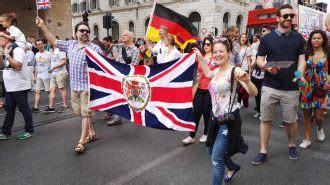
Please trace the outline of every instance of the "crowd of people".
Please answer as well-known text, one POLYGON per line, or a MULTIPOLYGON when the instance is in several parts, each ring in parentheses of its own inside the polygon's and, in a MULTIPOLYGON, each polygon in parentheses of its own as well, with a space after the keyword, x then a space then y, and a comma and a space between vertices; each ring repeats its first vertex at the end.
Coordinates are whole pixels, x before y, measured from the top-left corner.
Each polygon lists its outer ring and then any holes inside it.
MULTIPOLYGON (((277 15, 278 24, 276 29, 266 25, 262 29, 261 34, 254 34, 250 43, 249 36, 245 33, 240 34, 238 28, 234 26, 229 27, 224 34, 218 37, 211 34, 202 36, 195 44, 189 45, 188 50, 183 51, 175 45, 175 37, 168 33, 167 26, 161 26, 159 32, 160 42, 154 43, 144 38, 134 39, 134 34, 129 31, 123 31, 119 40, 113 41, 111 36, 100 39, 90 37, 90 28, 87 22, 80 22, 74 28, 75 38, 70 40, 60 40, 49 31, 41 18, 36 17, 36 25, 44 35, 46 39, 37 39, 30 37, 26 40, 25 35, 15 26, 17 22, 16 15, 12 13, 1 15, 0 45, 2 49, 3 77, 2 94, 5 99, 0 101, 0 106, 5 106, 7 112, 0 135, 0 140, 10 139, 17 105, 23 115, 25 123, 25 130, 17 136, 20 140, 34 136, 33 119, 32 113, 40 112, 39 105, 42 90, 46 92, 50 102, 43 113, 55 113, 55 93, 58 88, 60 92, 63 104, 60 112, 66 112, 70 107, 67 100, 67 81, 70 80, 71 96, 71 107, 76 115, 80 115, 82 129, 80 137, 73 151, 80 153, 84 152, 87 143, 98 139, 93 126, 92 117, 96 113, 88 108, 88 101, 89 95, 88 86, 87 63, 84 50, 87 46, 98 53, 117 62, 133 65, 156 65, 169 62, 181 57, 183 52, 194 52, 196 56, 196 77, 193 88, 193 113, 196 130, 182 140, 183 144, 188 145, 194 143, 199 124, 203 115, 204 131, 198 142, 205 142, 212 159, 213 169, 212 184, 221 184, 223 180, 228 183, 241 168, 230 158, 237 153, 246 153, 247 147, 241 133, 242 120, 240 114, 248 105, 249 96, 255 96, 256 107, 254 117, 260 119, 260 150, 252 161, 252 165, 259 165, 267 160, 268 144, 275 111, 279 106, 283 116, 283 121, 280 125, 286 128, 288 137, 288 155, 290 160, 299 160, 299 154, 296 148, 296 139, 298 130, 297 117, 297 112, 300 108, 303 113, 304 139, 298 147, 305 149, 312 144, 311 133, 312 123, 316 123, 317 140, 321 141, 325 140, 324 127, 326 110, 329 106, 329 84, 328 73, 329 49, 327 33, 321 30, 311 32, 307 41, 297 32, 292 29, 292 21, 295 16, 292 5, 286 4, 278 8, 277 15), (34 107, 30 108, 27 99, 28 92, 33 88, 35 95, 34 107), (229 170, 225 176, 225 166, 229 170)), ((102 119, 107 120, 114 117, 107 125, 117 125, 122 123, 121 117, 105 112, 102 119)), ((330 30, 330 16, 326 22, 328 33, 330 30)))

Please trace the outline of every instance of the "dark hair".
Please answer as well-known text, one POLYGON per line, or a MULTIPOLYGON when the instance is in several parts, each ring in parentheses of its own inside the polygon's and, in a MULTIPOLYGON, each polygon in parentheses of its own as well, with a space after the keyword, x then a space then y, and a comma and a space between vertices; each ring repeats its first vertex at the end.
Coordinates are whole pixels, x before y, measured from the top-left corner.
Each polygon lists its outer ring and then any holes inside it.
POLYGON ((248 38, 247 38, 247 34, 243 33, 239 36, 238 42, 239 40, 239 44, 241 47, 241 38, 244 34, 245 35, 247 39, 246 38, 246 42, 244 43, 247 47, 249 45, 248 38))
POLYGON ((257 34, 252 35, 258 38, 256 39, 260 39, 260 35, 258 34, 257 34))
POLYGON ((233 44, 231 40, 230 40, 228 36, 224 35, 218 38, 216 37, 213 41, 213 46, 214 46, 219 43, 225 46, 228 52, 233 52, 233 44))
POLYGON ((104 37, 103 40, 107 42, 112 42, 113 40, 112 41, 112 36, 106 36, 108 37, 104 37))
POLYGON ((321 30, 315 30, 311 32, 306 44, 306 58, 310 57, 308 56, 312 56, 314 55, 314 51, 313 46, 311 42, 312 42, 312 37, 316 34, 321 34, 321 35, 323 39, 322 47, 324 52, 325 52, 326 55, 328 51, 327 50, 328 48, 327 43, 328 45, 328 40, 327 36, 325 32, 321 30))
POLYGON ((90 31, 90 29, 89 24, 86 22, 78 22, 80 23, 76 24, 74 28, 75 32, 76 33, 77 33, 79 26, 83 25, 87 26, 90 31))
POLYGON ((97 45, 103 50, 105 50, 105 48, 101 41, 97 38, 99 37, 95 37, 91 42, 97 45))
POLYGON ((264 29, 266 29, 270 31, 272 31, 272 27, 269 25, 265 25, 261 28, 264 29))
POLYGON ((205 55, 206 53, 204 49, 205 42, 208 41, 211 43, 211 52, 213 49, 213 37, 205 37, 202 43, 202 48, 203 46, 202 50, 202 54, 205 55))
POLYGON ((37 39, 36 38, 35 43, 37 46, 37 42, 43 42, 41 43, 45 44, 44 39, 37 39))
POLYGON ((3 16, 6 20, 11 22, 11 25, 15 24, 16 26, 18 22, 16 14, 13 12, 9 12, 11 13, 5 14, 3 16))
POLYGON ((183 52, 186 53, 190 53, 194 50, 191 49, 196 48, 200 51, 202 51, 202 50, 197 42, 194 43, 188 43, 186 47, 184 48, 183 52))
POLYGON ((278 9, 276 13, 277 16, 280 17, 281 17, 281 10, 284 9, 293 9, 293 7, 289 4, 285 4, 280 7, 278 9))

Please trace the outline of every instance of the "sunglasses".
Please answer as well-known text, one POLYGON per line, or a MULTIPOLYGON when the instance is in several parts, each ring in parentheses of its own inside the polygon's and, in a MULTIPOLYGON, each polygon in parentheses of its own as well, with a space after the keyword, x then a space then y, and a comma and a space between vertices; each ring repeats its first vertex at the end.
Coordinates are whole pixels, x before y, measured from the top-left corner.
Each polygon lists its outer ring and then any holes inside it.
POLYGON ((288 19, 290 17, 292 20, 295 16, 295 14, 285 14, 281 16, 285 19, 288 19))
POLYGON ((204 43, 204 46, 209 46, 207 47, 211 46, 211 43, 204 43))
POLYGON ((78 32, 84 33, 88 33, 89 35, 90 31, 90 30, 85 29, 81 29, 77 31, 80 31, 78 32))

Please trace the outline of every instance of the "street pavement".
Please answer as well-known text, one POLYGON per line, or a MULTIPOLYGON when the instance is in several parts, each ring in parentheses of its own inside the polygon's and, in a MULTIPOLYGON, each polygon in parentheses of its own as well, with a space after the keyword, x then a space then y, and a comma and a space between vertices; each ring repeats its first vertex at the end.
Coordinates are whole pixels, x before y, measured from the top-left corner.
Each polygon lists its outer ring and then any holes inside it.
MULTIPOLYGON (((102 113, 98 112, 93 120, 99 140, 95 142, 88 144, 85 153, 81 155, 74 153, 73 148, 79 138, 81 130, 80 118, 73 115, 71 110, 65 113, 44 114, 40 113, 34 114, 35 123, 39 125, 36 129, 36 136, 22 141, 14 139, 0 142, 0 184, 8 185, 25 184, 117 184, 157 185, 168 184, 206 185, 211 183, 212 164, 209 156, 206 151, 205 145, 197 142, 201 135, 203 124, 201 124, 196 138, 197 143, 184 147, 180 141, 187 136, 186 132, 165 131, 147 128, 135 125, 127 121, 120 125, 110 127, 101 119, 102 113)), ((249 146, 248 154, 237 154, 232 158, 243 167, 235 176, 231 184, 284 184, 297 184, 302 185, 307 184, 326 185, 330 184, 329 176, 330 172, 330 130, 325 127, 326 140, 322 143, 316 141, 315 124, 312 130, 312 146, 306 150, 298 149, 301 155, 300 161, 292 161, 288 158, 286 130, 278 127, 277 123, 281 121, 281 116, 278 112, 272 128, 272 132, 269 146, 268 161, 259 166, 251 166, 251 160, 257 153, 259 149, 259 120, 253 117, 254 100, 250 98, 250 108, 241 110, 243 125, 242 131, 245 139, 249 146)), ((15 125, 16 130, 20 130, 23 125, 21 113, 17 113, 15 125)), ((297 146, 303 138, 302 123, 299 118, 299 132, 297 146)), ((41 105, 47 105, 47 100, 44 93, 41 105)), ((0 113, 0 123, 4 120, 3 109, 0 113)), ((17 137, 18 131, 14 131, 12 136, 17 137)), ((329 114, 326 118, 326 122, 329 123, 329 114)), ((33 98, 31 97, 30 102, 32 107, 33 98)), ((60 102, 56 108, 60 109, 60 102)))

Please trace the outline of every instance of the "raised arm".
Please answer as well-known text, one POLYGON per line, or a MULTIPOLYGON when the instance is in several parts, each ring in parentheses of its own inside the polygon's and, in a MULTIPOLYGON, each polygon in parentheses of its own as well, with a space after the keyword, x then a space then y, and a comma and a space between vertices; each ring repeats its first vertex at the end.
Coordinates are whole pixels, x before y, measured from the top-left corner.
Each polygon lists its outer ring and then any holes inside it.
POLYGON ((211 69, 207 66, 206 61, 203 57, 201 53, 197 48, 193 48, 194 53, 196 53, 197 59, 200 63, 201 62, 202 69, 205 76, 208 78, 212 79, 214 75, 214 72, 210 70, 211 69))
POLYGON ((56 38, 48 29, 45 25, 43 20, 41 18, 37 17, 36 18, 36 24, 42 31, 44 33, 45 37, 50 43, 53 47, 57 47, 57 42, 56 44, 57 39, 56 38))

